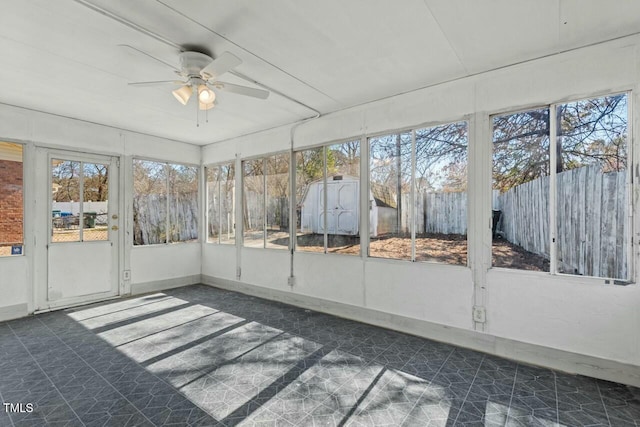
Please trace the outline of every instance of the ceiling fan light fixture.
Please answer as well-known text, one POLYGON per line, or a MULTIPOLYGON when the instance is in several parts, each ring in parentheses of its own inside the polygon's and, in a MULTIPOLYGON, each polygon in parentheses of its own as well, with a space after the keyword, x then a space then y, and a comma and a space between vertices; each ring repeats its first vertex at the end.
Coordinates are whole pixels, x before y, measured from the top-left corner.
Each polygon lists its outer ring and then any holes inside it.
POLYGON ((209 88, 204 84, 202 84, 198 86, 198 99, 201 104, 203 104, 212 105, 215 99, 215 93, 209 88))
POLYGON ((205 110, 209 110, 213 108, 215 104, 213 102, 209 104, 206 104, 202 102, 199 102, 199 109, 204 111, 205 110))
POLYGON ((192 89, 189 85, 185 85, 177 89, 172 91, 172 93, 175 97, 182 105, 186 105, 190 98, 192 94, 192 89))

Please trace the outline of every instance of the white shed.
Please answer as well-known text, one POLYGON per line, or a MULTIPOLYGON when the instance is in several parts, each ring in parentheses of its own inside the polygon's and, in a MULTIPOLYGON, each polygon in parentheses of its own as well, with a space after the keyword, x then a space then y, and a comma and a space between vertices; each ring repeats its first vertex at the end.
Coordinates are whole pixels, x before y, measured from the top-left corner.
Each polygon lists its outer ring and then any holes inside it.
MULTIPOLYGON (((359 178, 346 175, 335 175, 327 178, 327 195, 326 226, 328 234, 345 235, 358 235, 360 230, 359 223, 359 178)), ((318 180, 309 184, 303 197, 301 208, 301 231, 323 234, 325 225, 324 218, 325 212, 324 207, 323 180, 318 180)), ((370 190, 369 194, 370 224, 370 235, 375 236, 389 230, 379 230, 379 217, 386 214, 381 211, 391 210, 395 213, 395 208, 384 204, 370 190)))

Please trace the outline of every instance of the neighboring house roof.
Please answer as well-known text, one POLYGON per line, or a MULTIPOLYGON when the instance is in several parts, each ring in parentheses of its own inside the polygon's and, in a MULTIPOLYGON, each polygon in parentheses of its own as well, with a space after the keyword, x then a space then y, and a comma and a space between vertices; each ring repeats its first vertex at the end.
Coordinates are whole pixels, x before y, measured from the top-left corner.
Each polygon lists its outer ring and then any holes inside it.
POLYGON ((381 207, 397 208, 397 204, 395 196, 390 190, 389 188, 383 185, 375 183, 371 183, 371 192, 376 203, 376 206, 381 207))

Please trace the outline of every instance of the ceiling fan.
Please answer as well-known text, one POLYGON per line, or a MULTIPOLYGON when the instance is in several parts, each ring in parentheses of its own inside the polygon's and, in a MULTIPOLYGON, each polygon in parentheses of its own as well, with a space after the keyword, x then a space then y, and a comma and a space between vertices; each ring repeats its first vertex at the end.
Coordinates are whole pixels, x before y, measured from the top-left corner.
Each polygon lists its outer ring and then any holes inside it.
POLYGON ((175 73, 184 80, 153 81, 128 83, 132 86, 177 85, 181 86, 171 92, 181 104, 186 105, 193 94, 197 94, 198 106, 200 110, 208 110, 214 107, 216 96, 215 89, 265 100, 269 95, 269 91, 225 82, 218 80, 221 75, 240 65, 242 61, 234 55, 228 52, 223 53, 215 59, 205 54, 194 51, 182 51, 179 56, 180 69, 174 68, 175 73))

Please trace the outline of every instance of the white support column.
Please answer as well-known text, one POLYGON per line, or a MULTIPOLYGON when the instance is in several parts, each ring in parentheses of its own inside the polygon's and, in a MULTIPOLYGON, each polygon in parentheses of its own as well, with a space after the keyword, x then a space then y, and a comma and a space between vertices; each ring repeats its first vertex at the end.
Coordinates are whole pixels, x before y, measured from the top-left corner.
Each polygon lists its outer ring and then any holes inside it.
POLYGON ((558 155, 557 144, 559 143, 557 134, 558 128, 557 112, 558 110, 556 104, 549 107, 549 152, 550 166, 549 189, 549 213, 550 249, 549 253, 550 257, 550 273, 555 275, 558 271, 557 263, 558 259, 557 252, 557 217, 556 213, 557 205, 557 153, 558 155))
MULTIPOLYGON (((483 313, 486 308, 488 298, 487 291, 487 272, 491 265, 492 223, 492 143, 490 119, 487 113, 479 112, 469 118, 468 185, 468 261, 472 272, 473 288, 472 305, 483 313)), ((473 313, 469 313, 475 330, 485 332, 490 315, 483 321, 475 321, 473 313)))

